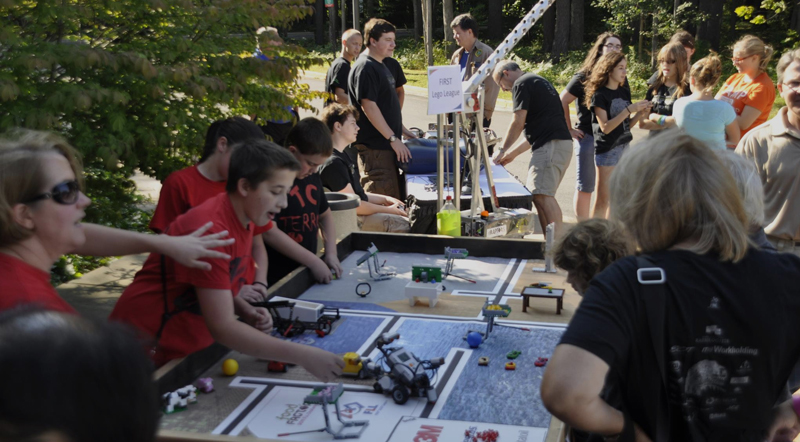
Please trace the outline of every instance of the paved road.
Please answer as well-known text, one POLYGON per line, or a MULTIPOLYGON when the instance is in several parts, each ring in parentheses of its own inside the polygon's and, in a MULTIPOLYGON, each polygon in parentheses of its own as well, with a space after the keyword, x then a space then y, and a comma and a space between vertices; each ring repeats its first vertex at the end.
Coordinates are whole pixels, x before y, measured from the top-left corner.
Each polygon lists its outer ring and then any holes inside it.
MULTIPOLYGON (((436 117, 427 115, 427 104, 426 91, 421 88, 407 86, 403 110, 403 122, 406 127, 414 127, 427 128, 428 124, 436 122, 436 117)), ((565 221, 575 221, 573 201, 576 179, 576 159, 574 156, 556 194, 556 198, 562 210, 565 221)), ((512 118, 511 104, 506 100, 498 104, 493 116, 492 127, 500 136, 504 136, 512 118)), ((515 159, 507 168, 511 174, 517 176, 520 182, 525 183, 527 175, 527 169, 531 154, 526 152, 515 159)), ((324 90, 324 79, 320 74, 310 73, 300 81, 308 85, 313 90, 324 90)), ((639 139, 647 132, 637 128, 633 130, 634 140, 639 139)), ((312 103, 317 109, 321 109, 323 100, 316 100, 312 103)), ((301 117, 314 116, 314 113, 307 111, 301 111, 301 117)))

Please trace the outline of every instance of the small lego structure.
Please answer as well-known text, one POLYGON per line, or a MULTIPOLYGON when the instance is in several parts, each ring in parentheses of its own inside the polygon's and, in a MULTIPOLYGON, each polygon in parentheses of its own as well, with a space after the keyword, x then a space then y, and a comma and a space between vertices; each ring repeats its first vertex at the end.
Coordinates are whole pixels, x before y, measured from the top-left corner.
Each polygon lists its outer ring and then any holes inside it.
POLYGON ((432 282, 437 282, 441 283, 443 279, 443 273, 441 267, 433 266, 412 266, 412 281, 427 283, 432 282))
POLYGON ((233 359, 226 359, 222 365, 222 369, 223 373, 227 376, 231 376, 235 375, 238 371, 239 366, 237 361, 233 359))
POLYGON ((163 408, 165 413, 168 414, 185 410, 189 404, 197 403, 196 393, 197 389, 194 385, 190 384, 175 391, 163 394, 161 398, 163 408))
POLYGON ((373 363, 370 358, 362 358, 358 353, 352 352, 347 352, 343 357, 345 364, 345 366, 342 371, 342 375, 354 376, 360 379, 364 379, 380 375, 382 371, 379 366, 373 363))
POLYGON ((410 306, 414 306, 417 298, 427 298, 428 302, 429 308, 433 308, 436 304, 440 295, 444 290, 444 286, 440 283, 433 281, 430 283, 411 281, 405 287, 405 296, 408 298, 410 306))
POLYGON ((276 372, 285 373, 287 372, 287 368, 285 363, 277 361, 269 361, 267 367, 267 371, 270 372, 276 372))
POLYGON ((548 358, 544 358, 540 357, 534 362, 534 365, 538 367, 542 367, 546 365, 546 364, 549 359, 548 358))
POLYGON ((386 261, 382 264, 379 264, 378 249, 372 242, 371 244, 366 253, 357 260, 357 266, 360 266, 362 263, 367 262, 370 276, 374 281, 386 280, 395 275, 395 272, 384 272, 381 270, 386 261))
POLYGON ((285 337, 295 337, 307 331, 314 331, 319 337, 323 337, 331 332, 333 323, 340 318, 339 309, 326 307, 322 304, 304 301, 293 300, 278 297, 269 301, 251 302, 253 306, 266 308, 269 312, 273 319, 274 331, 285 337), (297 315, 294 313, 297 308, 297 315))
POLYGON ((198 390, 206 394, 210 393, 214 391, 213 379, 209 377, 201 378, 196 381, 195 386, 198 390))
POLYGON ((516 364, 513 362, 507 362, 505 365, 505 369, 508 370, 515 370, 516 368, 516 364))
POLYGON ((478 363, 479 366, 488 366, 489 362, 489 358, 484 356, 485 357, 480 357, 478 363))
POLYGON ((508 359, 515 359, 521 355, 521 351, 515 350, 513 350, 506 355, 508 359))
POLYGON ((359 438, 369 424, 369 421, 342 421, 339 405, 339 400, 344 391, 342 382, 337 385, 319 385, 314 388, 311 394, 307 395, 304 400, 304 403, 311 404, 320 404, 323 411, 326 425, 324 429, 279 434, 276 436, 281 437, 297 434, 313 432, 320 432, 324 431, 332 435, 334 439, 354 439, 359 438), (343 425, 337 430, 333 429, 329 414, 328 407, 329 404, 334 404, 337 420, 343 425), (359 432, 344 433, 345 428, 360 427, 359 432))
MULTIPOLYGON (((476 332, 482 334, 484 342, 488 339, 491 332, 494 326, 495 317, 507 317, 512 311, 510 306, 506 304, 493 304, 492 301, 487 301, 484 305, 482 309, 483 316, 487 323, 486 332, 484 333, 477 331, 476 332)), ((468 333, 475 331, 469 329, 468 333)), ((463 337, 467 339, 468 334, 463 337)))
POLYGON ((445 246, 444 253, 446 260, 446 264, 444 272, 444 277, 453 276, 464 280, 471 283, 476 283, 476 281, 465 277, 453 274, 452 273, 455 258, 456 259, 465 259, 468 255, 467 249, 456 249, 445 246))

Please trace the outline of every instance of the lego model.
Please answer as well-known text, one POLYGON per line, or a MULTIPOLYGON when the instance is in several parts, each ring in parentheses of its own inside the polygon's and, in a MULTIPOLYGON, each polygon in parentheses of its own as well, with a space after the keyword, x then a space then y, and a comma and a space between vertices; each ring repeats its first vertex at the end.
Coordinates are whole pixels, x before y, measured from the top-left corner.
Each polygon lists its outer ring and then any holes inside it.
POLYGON ((430 377, 435 377, 439 367, 444 364, 444 358, 439 357, 429 360, 420 360, 411 352, 401 347, 386 347, 392 342, 400 338, 398 333, 383 333, 376 341, 376 346, 383 355, 383 360, 388 366, 388 370, 380 374, 373 387, 376 392, 390 394, 395 402, 400 405, 406 403, 410 396, 426 397, 430 403, 435 403, 438 397, 430 377))
POLYGON ((395 275, 395 272, 384 272, 381 270, 386 261, 382 264, 379 263, 378 250, 374 243, 371 243, 371 245, 364 254, 357 261, 357 266, 358 266, 367 261, 369 270, 370 276, 374 281, 386 280, 395 275))
POLYGON ((545 366, 547 362, 550 359, 546 358, 540 357, 534 362, 534 365, 537 367, 541 367, 545 366))
POLYGON ((302 433, 317 432, 324 431, 332 435, 334 439, 355 439, 359 438, 369 424, 369 421, 342 421, 339 405, 339 400, 344 391, 342 382, 337 385, 321 385, 317 386, 313 389, 312 393, 305 397, 304 403, 311 404, 320 404, 323 411, 326 425, 323 429, 279 434, 276 436, 281 437, 302 433), (337 420, 343 425, 337 430, 333 429, 329 414, 328 407, 329 404, 334 404, 337 420), (359 432, 344 433, 345 428, 360 427, 359 432))
POLYGON ((441 283, 443 279, 443 273, 441 267, 435 266, 412 266, 412 280, 418 282, 422 282, 426 283, 433 282, 437 282, 441 283))
POLYGON ((515 362, 507 362, 505 365, 505 369, 508 370, 514 370, 516 369, 516 365, 515 362))
POLYGON ((461 279, 471 283, 476 283, 476 281, 462 276, 453 274, 452 272, 455 259, 463 259, 467 258, 468 254, 468 249, 456 249, 445 246, 444 253, 446 260, 446 265, 444 271, 444 277, 453 276, 461 279))
POLYGON ((357 295, 361 297, 365 297, 369 294, 371 293, 371 286, 370 284, 366 282, 362 282, 357 285, 355 290, 357 295))
POLYGON ((434 308, 440 295, 444 290, 443 284, 432 281, 430 283, 411 281, 405 286, 405 296, 408 298, 410 306, 414 306, 417 299, 420 298, 427 298, 428 302, 429 308, 434 308))
POLYGON ((340 318, 339 308, 328 308, 316 303, 284 299, 276 301, 266 301, 251 303, 253 306, 266 308, 269 312, 273 319, 274 330, 282 336, 287 337, 294 337, 303 333, 308 330, 315 331, 319 337, 323 337, 331 332, 333 323, 340 318), (295 307, 299 302, 305 305, 299 309, 305 321, 294 315, 295 307), (322 308, 318 308, 308 305, 315 304, 322 308))
POLYGON ((521 352, 517 350, 512 350, 506 355, 508 359, 515 359, 521 355, 521 352))
POLYGON ((206 394, 210 393, 214 391, 213 379, 209 377, 204 378, 200 378, 196 381, 195 386, 198 390, 206 394))
POLYGON ((478 363, 479 366, 488 366, 489 362, 489 358, 484 356, 485 357, 480 357, 478 363))
POLYGON ((364 379, 378 376, 383 372, 379 366, 372 362, 370 358, 362 358, 358 353, 352 352, 347 352, 343 357, 345 364, 345 366, 342 371, 343 375, 356 377, 359 379, 364 379))
POLYGON ((197 402, 196 392, 197 388, 193 385, 190 384, 177 390, 163 394, 161 398, 163 409, 166 414, 171 414, 176 412, 185 410, 189 404, 193 404, 197 402))
POLYGON ((487 323, 486 332, 482 332, 473 330, 468 331, 464 338, 466 340, 469 334, 473 332, 479 333, 483 336, 483 340, 486 341, 494 327, 494 322, 496 317, 507 317, 510 313, 512 311, 510 306, 505 304, 494 304, 490 301, 487 301, 484 305, 482 309, 483 316, 487 323))

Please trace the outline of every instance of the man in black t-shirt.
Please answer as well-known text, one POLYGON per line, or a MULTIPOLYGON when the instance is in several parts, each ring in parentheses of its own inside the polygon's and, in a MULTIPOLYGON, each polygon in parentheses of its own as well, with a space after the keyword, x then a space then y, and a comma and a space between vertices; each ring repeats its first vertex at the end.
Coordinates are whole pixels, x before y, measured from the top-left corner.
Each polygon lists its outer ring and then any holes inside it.
POLYGON ((395 27, 384 19, 370 19, 365 26, 365 36, 367 43, 367 51, 357 59, 352 68, 348 81, 348 90, 350 101, 359 111, 361 115, 358 121, 360 129, 355 146, 358 151, 358 162, 362 185, 367 192, 383 194, 399 199, 403 198, 400 189, 400 178, 397 162, 407 163, 411 158, 410 151, 401 140, 403 124, 400 105, 396 90, 395 78, 382 61, 392 55, 395 47, 395 27))
POLYGON ((503 147, 496 152, 494 159, 495 164, 506 165, 523 152, 529 149, 532 151, 527 186, 533 195, 533 201, 544 233, 548 224, 555 223, 556 231, 560 230, 562 219, 562 212, 555 198, 555 193, 569 165, 572 154, 572 141, 564 116, 558 93, 552 85, 544 78, 534 74, 526 74, 516 63, 509 60, 503 60, 498 63, 493 72, 493 80, 505 91, 511 90, 514 109, 514 117, 504 139, 503 147), (525 138, 513 148, 524 128, 525 138))
POLYGON ((333 61, 326 75, 325 84, 326 91, 332 96, 324 102, 326 106, 334 101, 345 105, 349 104, 348 88, 347 84, 352 62, 360 53, 363 42, 363 38, 360 32, 354 29, 349 29, 343 33, 341 55, 333 61))

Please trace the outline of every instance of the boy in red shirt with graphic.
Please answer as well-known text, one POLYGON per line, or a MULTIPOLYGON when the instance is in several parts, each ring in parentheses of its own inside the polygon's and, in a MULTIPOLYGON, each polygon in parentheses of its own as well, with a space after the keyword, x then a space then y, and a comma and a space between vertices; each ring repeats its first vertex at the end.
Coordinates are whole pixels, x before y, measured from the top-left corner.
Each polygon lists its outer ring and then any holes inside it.
POLYGON ((177 218, 168 228, 167 235, 180 235, 210 220, 214 222, 214 230, 227 230, 236 242, 221 249, 230 255, 232 259, 210 259, 211 271, 201 271, 188 268, 158 254, 151 254, 144 266, 120 298, 110 318, 131 324, 154 338, 152 358, 158 366, 209 346, 215 341, 238 351, 260 358, 298 364, 323 381, 328 381, 341 374, 342 358, 323 350, 273 338, 268 334, 272 328, 271 318, 265 309, 252 307, 238 295, 241 287, 249 283, 248 268, 252 267, 252 240, 256 226, 271 227, 271 221, 286 204, 287 194, 300 167, 292 155, 273 143, 262 140, 249 140, 232 147, 226 192, 211 198, 177 218), (239 315, 246 323, 236 320, 239 315))
POLYGON ((338 277, 343 275, 336 248, 336 236, 333 219, 325 195, 321 178, 317 170, 333 152, 331 133, 327 126, 317 118, 309 117, 301 120, 287 135, 286 144, 288 150, 300 163, 301 168, 289 192, 287 207, 274 219, 278 229, 271 229, 262 235, 267 246, 269 261, 267 280, 269 284, 273 284, 301 265, 308 266, 317 282, 328 283, 332 280, 332 271, 338 277), (326 253, 322 259, 316 256, 318 234, 321 228, 326 253))

